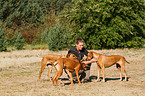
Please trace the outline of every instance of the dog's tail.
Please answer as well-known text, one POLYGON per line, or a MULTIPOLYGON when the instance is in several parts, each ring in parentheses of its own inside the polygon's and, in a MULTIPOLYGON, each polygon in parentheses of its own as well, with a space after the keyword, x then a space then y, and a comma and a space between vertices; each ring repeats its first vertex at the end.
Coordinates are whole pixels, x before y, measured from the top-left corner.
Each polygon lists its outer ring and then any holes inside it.
POLYGON ((124 58, 127 63, 130 64, 130 62, 129 62, 124 58))

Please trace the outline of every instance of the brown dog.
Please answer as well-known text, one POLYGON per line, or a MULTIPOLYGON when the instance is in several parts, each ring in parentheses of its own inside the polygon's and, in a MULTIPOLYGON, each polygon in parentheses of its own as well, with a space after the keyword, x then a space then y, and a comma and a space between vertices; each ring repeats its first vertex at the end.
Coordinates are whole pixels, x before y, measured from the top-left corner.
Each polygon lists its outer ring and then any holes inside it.
POLYGON ((71 80, 71 85, 73 85, 73 80, 71 71, 72 72, 74 72, 75 70, 78 81, 78 83, 81 84, 80 81, 78 72, 80 69, 84 69, 85 71, 85 64, 81 63, 80 61, 76 59, 66 58, 59 58, 57 61, 58 64, 56 66, 56 70, 55 74, 52 79, 53 83, 54 86, 56 82, 56 86, 58 86, 57 82, 59 77, 62 75, 63 71, 63 69, 65 69, 71 80))
POLYGON ((78 58, 73 54, 69 53, 69 54, 63 56, 59 55, 47 54, 49 55, 41 56, 42 58, 41 65, 41 69, 39 74, 38 81, 40 81, 40 78, 42 73, 46 66, 47 64, 48 66, 48 75, 47 75, 50 81, 51 81, 50 75, 53 67, 55 67, 55 61, 56 63, 57 59, 62 58, 66 58, 64 57, 71 58, 78 58))
POLYGON ((127 74, 125 70, 125 60, 128 64, 130 62, 126 61, 126 59, 122 56, 118 55, 114 55, 108 56, 96 53, 97 52, 90 51, 88 54, 88 55, 87 59, 96 58, 98 59, 97 63, 98 71, 98 77, 97 81, 100 81, 100 69, 102 69, 103 78, 103 82, 105 82, 105 73, 104 72, 105 68, 107 68, 115 64, 116 64, 116 66, 118 70, 120 73, 120 79, 122 82, 122 74, 120 68, 122 69, 125 74, 125 79, 127 82, 127 74))

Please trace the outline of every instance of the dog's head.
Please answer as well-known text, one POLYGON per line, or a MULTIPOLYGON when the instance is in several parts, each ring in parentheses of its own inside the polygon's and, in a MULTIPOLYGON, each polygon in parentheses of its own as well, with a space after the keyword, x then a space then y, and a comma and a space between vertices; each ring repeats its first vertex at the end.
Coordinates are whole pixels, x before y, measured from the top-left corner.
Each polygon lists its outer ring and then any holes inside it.
POLYGON ((93 57, 93 52, 91 50, 87 55, 87 60, 91 60, 93 57))
POLYGON ((72 53, 70 53, 66 55, 66 58, 77 59, 77 57, 72 53))
POLYGON ((85 70, 87 70, 86 65, 85 63, 80 64, 82 65, 82 69, 85 70))

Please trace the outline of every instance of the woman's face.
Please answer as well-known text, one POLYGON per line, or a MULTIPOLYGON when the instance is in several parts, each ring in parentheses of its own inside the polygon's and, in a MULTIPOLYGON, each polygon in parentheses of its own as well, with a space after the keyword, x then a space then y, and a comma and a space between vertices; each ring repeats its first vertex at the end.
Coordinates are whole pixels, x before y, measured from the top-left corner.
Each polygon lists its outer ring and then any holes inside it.
POLYGON ((82 50, 84 45, 84 43, 82 42, 78 42, 80 43, 76 44, 77 50, 82 50))

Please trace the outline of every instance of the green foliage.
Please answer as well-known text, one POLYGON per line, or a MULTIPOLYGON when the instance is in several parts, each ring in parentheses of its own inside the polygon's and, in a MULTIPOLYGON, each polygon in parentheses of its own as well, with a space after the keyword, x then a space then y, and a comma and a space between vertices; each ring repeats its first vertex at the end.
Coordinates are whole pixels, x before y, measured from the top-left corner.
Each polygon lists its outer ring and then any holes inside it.
POLYGON ((14 42, 14 46, 15 46, 17 50, 23 49, 23 48, 25 44, 25 42, 24 38, 23 38, 21 33, 20 32, 16 32, 15 36, 13 38, 14 42))
POLYGON ((70 47, 69 45, 70 35, 68 29, 65 25, 60 23, 59 21, 58 23, 57 23, 48 30, 47 28, 45 31, 44 30, 42 37, 43 35, 42 40, 46 42, 47 42, 49 50, 57 51, 58 50, 63 50, 70 47))
POLYGON ((68 11, 64 11, 63 14, 63 18, 64 18, 68 19, 72 29, 74 40, 78 35, 83 37, 85 39, 88 50, 89 49, 116 48, 122 48, 126 47, 131 48, 133 47, 138 48, 142 47, 144 44, 144 39, 143 41, 144 36, 143 34, 145 31, 145 8, 144 1, 142 0, 93 0, 81 0, 77 1, 72 9, 68 11))
POLYGON ((7 43, 8 38, 4 35, 6 34, 1 25, 2 25, 0 21, 0 52, 3 51, 7 51, 8 41, 7 43))
POLYGON ((4 22, 5 22, 8 27, 17 26, 24 26, 29 25, 34 23, 39 22, 39 18, 42 16, 43 12, 39 4, 39 0, 1 0, 0 9, 1 9, 0 12, 1 16, 0 14, 0 19, 4 22))
POLYGON ((138 48, 142 47, 145 41, 140 37, 134 37, 133 39, 129 41, 124 44, 120 43, 123 45, 125 46, 123 47, 132 48, 138 48))
POLYGON ((50 7, 49 6, 49 10, 54 10, 56 13, 57 14, 62 10, 64 9, 65 4, 72 2, 72 0, 48 0, 48 3, 50 7))
POLYGON ((71 2, 73 0, 1 0, 0 3, 0 19, 5 25, 5 29, 7 30, 8 36, 9 34, 11 35, 15 34, 15 30, 17 30, 21 32, 24 38, 26 43, 30 44, 33 43, 40 43, 41 32, 45 29, 46 25, 48 28, 48 22, 49 24, 49 25, 54 24, 56 19, 55 16, 64 8, 65 4, 67 4, 71 2), (8 31, 11 30, 13 31, 8 31))
POLYGON ((41 22, 41 18, 47 14, 48 14, 50 10, 55 10, 53 11, 57 12, 61 11, 64 7, 65 4, 69 2, 71 2, 71 0, 1 0, 0 5, 0 19, 4 22, 5 22, 8 27, 17 26, 28 26, 26 25, 32 26, 36 25, 32 23, 37 23, 41 22))
POLYGON ((41 37, 41 42, 46 43, 47 43, 47 37, 48 39, 47 35, 48 37, 48 32, 49 32, 48 28, 45 28, 44 32, 42 32, 41 37))

